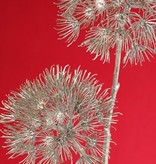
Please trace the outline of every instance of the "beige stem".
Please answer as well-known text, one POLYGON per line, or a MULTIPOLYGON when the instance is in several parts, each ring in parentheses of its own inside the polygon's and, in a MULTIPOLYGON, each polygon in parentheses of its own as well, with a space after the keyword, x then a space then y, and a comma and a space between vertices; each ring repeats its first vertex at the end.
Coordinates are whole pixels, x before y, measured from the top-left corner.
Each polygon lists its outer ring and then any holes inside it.
POLYGON ((111 92, 111 103, 109 111, 108 109, 107 118, 109 119, 106 119, 105 129, 104 134, 105 134, 104 145, 104 152, 105 152, 103 156, 102 163, 104 164, 108 164, 109 154, 110 145, 111 137, 111 132, 110 134, 111 127, 112 117, 115 104, 115 102, 118 90, 120 85, 118 81, 119 77, 120 68, 121 56, 122 42, 122 38, 121 40, 118 36, 117 41, 116 48, 116 52, 115 56, 116 54, 115 65, 114 71, 113 82, 111 92))

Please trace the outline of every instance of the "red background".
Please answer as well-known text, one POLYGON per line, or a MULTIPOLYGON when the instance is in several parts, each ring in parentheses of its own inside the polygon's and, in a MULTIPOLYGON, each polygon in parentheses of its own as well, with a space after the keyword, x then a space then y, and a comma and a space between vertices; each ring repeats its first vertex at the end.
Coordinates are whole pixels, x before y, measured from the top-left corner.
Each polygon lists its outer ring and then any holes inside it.
MULTIPOLYGON (((77 45, 81 41, 84 36, 82 34, 79 40, 67 49, 65 42, 57 40, 57 32, 53 29, 56 25, 56 17, 58 11, 52 0, 0 0, 0 100, 6 99, 6 95, 12 90, 16 90, 22 82, 23 84, 26 79, 32 80, 47 67, 49 69, 51 65, 56 64, 64 65, 69 64, 75 69, 80 65, 82 69, 87 69, 87 70, 97 74, 97 78, 102 84, 104 81, 104 87, 111 87, 112 81, 114 62, 114 58, 112 54, 111 63, 102 64, 99 60, 92 61, 93 57, 92 55, 86 53, 84 48, 78 48, 77 45)), ((148 62, 143 63, 143 66, 131 66, 129 63, 125 68, 121 67, 120 78, 120 82, 121 86, 118 95, 118 101, 117 105, 118 109, 124 115, 118 117, 119 121, 117 125, 116 124, 117 131, 112 130, 112 138, 118 144, 116 146, 112 144, 110 164, 156 164, 156 104, 156 76, 155 72, 156 66, 156 58, 148 62)), ((12 160, 8 160, 8 156, 6 155, 6 150, 2 148, 4 140, 0 138, 0 163, 11 164, 19 162, 20 158, 12 160)))

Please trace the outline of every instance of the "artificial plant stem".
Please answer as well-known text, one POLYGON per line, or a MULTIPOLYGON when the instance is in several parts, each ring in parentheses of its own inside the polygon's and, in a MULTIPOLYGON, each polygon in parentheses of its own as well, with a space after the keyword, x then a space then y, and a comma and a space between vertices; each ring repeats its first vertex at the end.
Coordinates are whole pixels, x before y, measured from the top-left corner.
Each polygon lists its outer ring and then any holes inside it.
POLYGON ((119 38, 121 37, 117 37, 116 48, 116 52, 114 72, 113 78, 113 82, 111 90, 111 101, 109 110, 108 110, 105 128, 104 132, 105 136, 104 143, 104 152, 105 152, 103 156, 102 163, 104 164, 108 164, 109 155, 110 143, 111 139, 111 135, 110 131, 111 127, 112 117, 115 104, 115 102, 118 90, 120 85, 118 81, 119 77, 120 66, 121 58, 122 43, 122 39, 119 38))

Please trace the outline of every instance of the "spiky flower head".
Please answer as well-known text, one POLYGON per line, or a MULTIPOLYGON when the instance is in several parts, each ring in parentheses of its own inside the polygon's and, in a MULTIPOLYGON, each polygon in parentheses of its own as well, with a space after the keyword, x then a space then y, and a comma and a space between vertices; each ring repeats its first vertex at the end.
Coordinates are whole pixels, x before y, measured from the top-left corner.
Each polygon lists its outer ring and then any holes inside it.
POLYGON ((4 125, 2 137, 6 139, 5 145, 4 147, 8 149, 8 153, 11 159, 21 155, 27 155, 21 163, 26 164, 44 163, 45 164, 55 164, 69 161, 73 162, 73 154, 79 154, 79 158, 75 164, 92 163, 99 163, 101 157, 105 150, 103 150, 105 120, 107 120, 106 115, 109 105, 110 100, 107 94, 107 89, 103 91, 101 90, 102 86, 90 72, 80 70, 80 68, 77 69, 72 73, 69 66, 62 67, 57 65, 51 67, 50 72, 47 68, 38 78, 31 82, 27 80, 24 85, 21 85, 19 91, 17 92, 12 91, 10 95, 8 95, 8 100, 3 101, 3 113, 0 114, 0 122, 4 125))
POLYGON ((68 45, 71 45, 77 39, 82 29, 87 28, 85 40, 82 42, 81 46, 87 47, 87 51, 91 53, 91 54, 95 54, 95 58, 99 57, 104 62, 110 62, 110 51, 115 48, 118 43, 118 39, 122 39, 122 47, 121 47, 123 55, 124 55, 123 62, 125 64, 129 61, 134 64, 141 63, 147 58, 149 61, 149 57, 156 53, 156 0, 65 0, 59 0, 57 4, 60 10, 59 12, 62 19, 58 18, 58 28, 61 39, 67 38, 68 45), (76 21, 69 22, 69 17, 76 21), (59 27, 61 23, 61 28, 59 27), (65 20, 62 22, 61 20, 65 20))

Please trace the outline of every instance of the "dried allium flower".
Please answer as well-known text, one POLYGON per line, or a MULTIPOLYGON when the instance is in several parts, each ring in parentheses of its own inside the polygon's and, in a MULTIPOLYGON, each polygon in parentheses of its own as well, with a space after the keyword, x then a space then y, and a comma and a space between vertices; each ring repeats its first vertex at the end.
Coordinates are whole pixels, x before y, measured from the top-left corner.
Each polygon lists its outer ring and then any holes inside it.
POLYGON ((107 119, 106 116, 110 100, 107 95, 107 90, 101 91, 102 84, 98 84, 98 82, 93 74, 83 71, 79 68, 72 73, 70 73, 70 66, 61 67, 57 65, 51 67, 50 72, 47 68, 39 77, 39 78, 31 82, 27 80, 25 84, 21 86, 19 92, 12 92, 8 96, 8 100, 2 102, 4 106, 4 111, 0 116, 0 121, 4 126, 3 135, 2 137, 6 139, 5 146, 8 150, 8 154, 11 154, 10 158, 14 158, 21 155, 27 155, 25 159, 20 163, 31 164, 40 163, 49 164, 53 164, 65 162, 68 160, 73 161, 73 153, 77 153, 80 157, 77 162, 77 164, 88 163, 98 163, 101 157, 104 152, 103 148, 104 134, 104 119, 107 119))
MULTIPOLYGON (((67 29, 68 26, 64 23, 60 29, 61 35, 70 36, 68 37, 73 38, 75 31, 76 35, 75 39, 69 39, 67 38, 68 45, 72 44, 77 38, 80 30, 86 28, 90 27, 90 30, 86 31, 86 37, 81 46, 85 46, 89 52, 96 54, 95 58, 99 57, 104 62, 109 62, 110 56, 110 48, 117 46, 119 38, 122 42, 121 52, 126 56, 123 61, 124 65, 127 61, 127 59, 125 63, 125 58, 127 58, 127 54, 129 51, 133 51, 134 43, 144 47, 146 47, 146 49, 150 49, 150 52, 156 52, 156 1, 154 0, 82 0, 84 1, 78 0, 69 0, 65 2, 61 0, 62 3, 57 3, 60 10, 60 16, 67 17, 71 17, 72 19, 76 19, 79 26, 79 31, 77 28, 67 29), (104 32, 99 34, 99 30, 101 33, 101 29, 107 29, 109 32, 107 38, 104 32), (66 9, 67 10, 63 9, 66 3, 68 6, 66 4, 66 9), (61 30, 66 28, 66 31, 61 30)), ((132 63, 134 63, 130 61, 135 61, 135 64, 143 62, 142 58, 148 57, 149 59, 148 53, 145 52, 141 54, 145 57, 141 57, 135 56, 141 53, 137 47, 138 52, 131 54, 131 60, 128 60, 132 63)), ((65 37, 60 37, 63 39, 65 37)))

